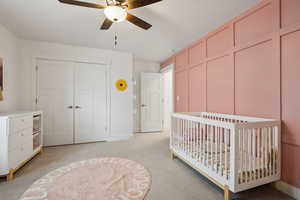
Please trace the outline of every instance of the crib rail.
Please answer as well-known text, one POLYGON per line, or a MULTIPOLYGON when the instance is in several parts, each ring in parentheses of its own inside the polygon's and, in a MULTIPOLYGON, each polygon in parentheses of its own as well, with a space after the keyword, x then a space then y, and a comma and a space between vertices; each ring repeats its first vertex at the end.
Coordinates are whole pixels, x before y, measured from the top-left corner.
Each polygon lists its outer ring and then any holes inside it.
POLYGON ((237 171, 238 175, 236 180, 238 185, 241 190, 244 188, 251 188, 259 183, 264 184, 275 181, 280 179, 281 165, 281 154, 280 137, 281 139, 280 130, 280 123, 277 121, 272 121, 268 122, 262 122, 252 123, 241 125, 237 125, 236 131, 237 139, 236 145, 238 149, 237 158, 237 171))
POLYGON ((236 192, 251 188, 260 184, 264 184, 280 178, 280 123, 275 120, 271 120, 256 118, 242 117, 230 115, 225 115, 212 113, 184 114, 175 113, 172 117, 172 125, 170 145, 171 150, 177 154, 185 158, 197 168, 205 172, 211 177, 222 185, 228 185, 231 192, 236 192))

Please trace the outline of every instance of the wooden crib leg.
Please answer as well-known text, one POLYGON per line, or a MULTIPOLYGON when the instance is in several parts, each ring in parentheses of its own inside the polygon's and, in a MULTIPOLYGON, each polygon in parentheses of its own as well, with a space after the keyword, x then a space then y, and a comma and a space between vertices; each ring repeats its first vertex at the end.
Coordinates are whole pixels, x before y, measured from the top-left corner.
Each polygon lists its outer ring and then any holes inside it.
POLYGON ((171 158, 172 160, 176 159, 176 155, 172 152, 171 153, 171 158))
POLYGON ((227 184, 224 188, 224 200, 230 200, 230 192, 228 187, 227 184))
POLYGON ((12 181, 14 177, 13 178, 14 172, 13 168, 12 170, 11 168, 9 171, 9 175, 8 173, 6 177, 7 179, 7 181, 12 181))

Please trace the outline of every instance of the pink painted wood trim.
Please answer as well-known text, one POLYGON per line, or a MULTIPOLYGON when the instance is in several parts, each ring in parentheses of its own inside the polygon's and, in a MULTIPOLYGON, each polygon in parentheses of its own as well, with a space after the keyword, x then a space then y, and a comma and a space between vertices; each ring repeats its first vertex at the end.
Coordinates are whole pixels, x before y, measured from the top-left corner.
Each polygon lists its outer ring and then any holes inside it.
POLYGON ((169 58, 163 62, 162 62, 160 66, 161 66, 161 69, 168 66, 168 65, 176 63, 175 62, 175 57, 173 56, 169 58))

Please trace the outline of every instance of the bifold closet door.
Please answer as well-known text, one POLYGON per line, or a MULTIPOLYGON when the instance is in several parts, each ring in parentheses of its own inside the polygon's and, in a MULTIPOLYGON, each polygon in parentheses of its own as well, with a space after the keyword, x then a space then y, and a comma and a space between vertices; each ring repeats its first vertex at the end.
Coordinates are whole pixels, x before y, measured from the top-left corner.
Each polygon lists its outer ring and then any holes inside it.
POLYGON ((49 146, 67 144, 71 144, 74 142, 73 133, 74 133, 73 126, 73 121, 74 83, 74 71, 72 63, 67 62, 53 61, 41 60, 37 60, 37 103, 36 107, 44 112, 44 145, 49 146))
POLYGON ((107 70, 106 66, 102 65, 94 64, 76 63, 75 72, 75 139, 75 143, 83 143, 90 142, 103 141, 107 139, 107 116, 108 112, 107 89, 107 70))

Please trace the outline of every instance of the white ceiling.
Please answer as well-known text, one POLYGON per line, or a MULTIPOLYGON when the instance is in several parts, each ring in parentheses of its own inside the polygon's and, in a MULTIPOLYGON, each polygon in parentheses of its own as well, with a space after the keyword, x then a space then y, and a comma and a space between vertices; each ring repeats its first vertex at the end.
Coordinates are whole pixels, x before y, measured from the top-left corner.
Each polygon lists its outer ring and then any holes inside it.
MULTIPOLYGON (((172 55, 172 51, 177 51, 239 14, 259 1, 260 0, 163 0, 162 2, 146 7, 133 10, 131 12, 154 26, 147 31, 141 29, 127 22, 116 24, 108 31, 100 31, 99 29, 104 19, 104 14, 102 10, 72 6, 60 3, 56 0, 0 0, 0 23, 5 26, 21 38, 26 39, 43 41, 108 49, 114 49, 114 34, 117 33, 119 42, 117 50, 133 52, 136 58, 152 61, 161 61, 172 55)), ((88 0, 91 2, 102 3, 104 0, 88 0)))

